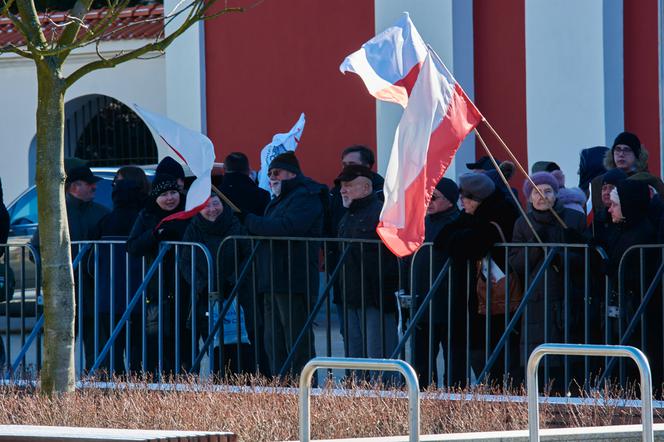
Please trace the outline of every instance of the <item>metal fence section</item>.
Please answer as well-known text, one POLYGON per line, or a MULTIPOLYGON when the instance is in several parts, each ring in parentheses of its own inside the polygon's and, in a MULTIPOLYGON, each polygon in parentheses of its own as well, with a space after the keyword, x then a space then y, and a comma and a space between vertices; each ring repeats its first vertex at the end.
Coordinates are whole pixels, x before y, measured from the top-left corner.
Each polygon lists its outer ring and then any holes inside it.
POLYGON ((311 425, 310 418, 310 388, 313 376, 316 370, 320 368, 335 369, 393 371, 401 373, 405 378, 408 390, 409 410, 409 441, 416 442, 420 440, 420 422, 419 385, 417 375, 412 367, 402 360, 388 359, 335 358, 318 357, 311 360, 303 367, 299 382, 299 442, 310 442, 311 425))
POLYGON ((654 442, 652 398, 652 381, 648 359, 639 349, 629 346, 552 344, 544 344, 537 347, 531 354, 528 360, 527 371, 528 411, 529 435, 529 440, 539 442, 539 411, 538 388, 538 366, 543 357, 547 355, 609 356, 631 358, 637 365, 640 375, 640 385, 642 412, 643 442, 654 442))

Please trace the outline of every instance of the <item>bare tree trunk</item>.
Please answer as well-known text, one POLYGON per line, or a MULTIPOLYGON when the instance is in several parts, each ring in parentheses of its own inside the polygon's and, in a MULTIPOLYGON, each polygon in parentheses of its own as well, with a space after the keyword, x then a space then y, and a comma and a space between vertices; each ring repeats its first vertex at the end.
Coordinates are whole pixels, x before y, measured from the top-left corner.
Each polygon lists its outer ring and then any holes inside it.
POLYGON ((37 132, 37 172, 36 181, 38 196, 38 210, 45 318, 44 333, 45 360, 41 375, 42 390, 47 394, 74 391, 75 383, 74 358, 74 322, 75 302, 73 276, 64 187, 65 176, 63 156, 64 148, 64 96, 66 88, 59 68, 55 61, 47 57, 36 62, 38 81, 37 132))

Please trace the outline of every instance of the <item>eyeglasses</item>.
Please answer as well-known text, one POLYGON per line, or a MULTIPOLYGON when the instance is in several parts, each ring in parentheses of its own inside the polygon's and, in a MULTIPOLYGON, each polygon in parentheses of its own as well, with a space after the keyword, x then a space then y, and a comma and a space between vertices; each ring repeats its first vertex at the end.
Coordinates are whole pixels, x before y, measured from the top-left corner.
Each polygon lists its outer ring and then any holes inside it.
POLYGON ((620 153, 624 154, 633 153, 633 151, 630 147, 626 146, 617 146, 615 147, 614 148, 614 153, 620 153))
POLYGON ((276 177, 280 175, 282 171, 281 169, 271 169, 273 170, 269 170, 267 176, 270 177, 276 177))

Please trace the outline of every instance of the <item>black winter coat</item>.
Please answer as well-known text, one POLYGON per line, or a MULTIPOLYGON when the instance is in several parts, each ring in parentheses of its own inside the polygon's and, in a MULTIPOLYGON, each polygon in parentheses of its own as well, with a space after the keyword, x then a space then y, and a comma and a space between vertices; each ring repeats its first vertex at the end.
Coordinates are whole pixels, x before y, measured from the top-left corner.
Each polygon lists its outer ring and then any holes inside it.
MULTIPOLYGON (((320 237, 322 233, 324 206, 327 202, 328 192, 327 187, 301 175, 292 179, 282 181, 280 195, 270 201, 263 217, 248 213, 245 219, 245 225, 250 234, 258 236, 279 237, 320 237)), ((315 298, 318 292, 319 252, 319 242, 310 241, 306 244, 302 241, 289 242, 276 240, 264 242, 257 251, 258 293, 308 293, 315 298)))
MULTIPOLYGON (((383 312, 396 312, 396 299, 394 293, 398 288, 398 262, 395 256, 386 249, 382 243, 376 244, 370 244, 350 243, 342 279, 345 290, 336 300, 353 308, 360 308, 362 304, 362 286, 364 290, 364 305, 378 308, 383 307, 383 312), (382 294, 381 291, 381 276, 382 278, 382 294)), ((379 240, 376 230, 383 203, 377 194, 373 193, 366 197, 352 202, 339 224, 338 238, 357 239, 366 239, 379 240)))
MULTIPOLYGON (((325 235, 332 237, 337 237, 338 233, 339 223, 347 211, 343 204, 340 192, 340 185, 335 185, 330 192, 330 209, 329 218, 326 223, 325 230, 325 235)), ((372 181, 373 191, 379 198, 382 202, 384 199, 383 190, 384 182, 384 178, 377 173, 373 173, 372 181)))
MULTIPOLYGON (((217 288, 221 282, 224 293, 229 294, 228 289, 234 285, 235 279, 235 265, 241 271, 243 264, 242 260, 250 254, 250 246, 247 240, 238 240, 238 256, 236 262, 234 242, 226 242, 220 256, 219 248, 224 239, 229 236, 239 236, 248 234, 246 229, 233 214, 231 208, 224 204, 224 210, 214 222, 207 221, 201 214, 196 215, 191 221, 185 232, 183 241, 201 243, 207 247, 212 256, 213 282, 213 287, 217 288), (219 270, 221 270, 221 280, 217 279, 219 270), (218 258, 222 259, 218 263, 218 258)), ((196 279, 196 292, 201 293, 206 293, 208 286, 208 264, 203 252, 197 248, 195 269, 196 279)), ((182 253, 180 257, 180 271, 187 282, 191 285, 191 274, 192 258, 191 253, 182 253)))
POLYGON ((242 173, 236 172, 231 172, 224 175, 223 181, 219 188, 222 193, 231 200, 231 202, 239 208, 242 212, 255 214, 260 216, 264 214, 266 208, 270 201, 270 193, 261 188, 248 176, 242 173))
MULTIPOLYGON (((413 266, 413 294, 417 296, 419 305, 424 299, 448 257, 444 251, 440 249, 427 247, 418 252, 415 256, 413 266), (432 265, 430 267, 430 258, 432 265)), ((425 242, 432 242, 444 227, 454 221, 459 217, 460 213, 459 209, 455 206, 445 211, 429 215, 425 219, 425 242)), ((434 295, 431 300, 433 312, 433 324, 439 324, 447 323, 447 301, 448 285, 444 280, 434 295)), ((429 319, 427 314, 425 319, 429 319)))
MULTIPOLYGON (((130 233, 127 243, 127 251, 132 255, 147 258, 147 269, 151 265, 158 253, 161 240, 176 241, 181 241, 190 220, 174 220, 161 224, 160 229, 163 228, 168 232, 166 236, 160 239, 155 231, 162 219, 184 209, 184 201, 172 211, 168 212, 162 210, 154 201, 150 200, 145 208, 140 212, 130 233)), ((164 296, 171 297, 175 290, 175 256, 174 250, 172 247, 163 258, 164 296)), ((148 292, 148 299, 156 298, 158 291, 158 273, 156 273, 151 280, 148 292)), ((181 288, 181 295, 186 292, 185 288, 181 288)))
MULTIPOLYGON (((529 355, 536 346, 545 342, 562 342, 564 335, 564 261, 559 254, 548 271, 546 290, 543 277, 531 294, 528 304, 527 321, 522 321, 521 347, 521 355, 527 350, 525 354, 529 355), (544 327, 546 314, 548 314, 548 328, 544 327), (545 304, 545 291, 548 298, 545 304)), ((579 212, 565 207, 558 201, 555 206, 556 211, 571 231, 563 229, 550 211, 538 211, 531 207, 528 216, 534 228, 544 243, 579 243, 578 239, 582 238, 586 228, 585 216, 579 212)), ((578 321, 583 313, 584 302, 583 297, 583 252, 579 249, 568 249, 568 270, 570 277, 570 285, 568 311, 569 330, 573 335, 578 325, 578 321)), ((535 276, 543 263, 545 255, 542 248, 529 248, 526 261, 526 247, 515 247, 510 249, 509 256, 511 267, 524 282, 527 261, 530 281, 535 276)), ((512 240, 516 243, 538 243, 536 237, 524 218, 520 217, 515 223, 512 240)))

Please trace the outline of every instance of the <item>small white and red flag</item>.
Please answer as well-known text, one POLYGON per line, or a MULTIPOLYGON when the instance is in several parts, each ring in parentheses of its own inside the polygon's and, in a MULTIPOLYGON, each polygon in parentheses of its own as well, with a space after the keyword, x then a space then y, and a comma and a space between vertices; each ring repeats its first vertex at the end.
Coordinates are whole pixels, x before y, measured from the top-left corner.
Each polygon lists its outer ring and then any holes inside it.
POLYGON ((380 100, 398 103, 405 108, 408 102, 408 98, 418 77, 422 63, 427 55, 427 47, 411 20, 408 13, 404 12, 397 22, 367 42, 357 51, 345 58, 340 67, 341 73, 350 72, 358 74, 364 82, 370 94, 380 100))
POLYGON ((587 226, 591 226, 593 224, 594 218, 594 213, 592 203, 592 183, 590 183, 589 186, 589 192, 588 194, 589 196, 586 202, 586 216, 587 226))
POLYGON ((427 54, 396 132, 385 178, 384 191, 385 201, 380 217, 377 232, 385 244, 395 255, 402 257, 413 253, 424 242, 426 211, 434 189, 450 164, 464 138, 482 121, 483 117, 444 65, 433 54, 427 54))
POLYGON ((185 211, 174 214, 164 218, 162 222, 174 219, 184 219, 192 217, 205 207, 211 193, 211 174, 215 159, 214 147, 210 139, 201 133, 185 127, 166 117, 147 111, 134 103, 135 111, 166 145, 170 149, 171 157, 182 164, 188 166, 191 171, 196 178, 192 183, 187 193, 185 211))

